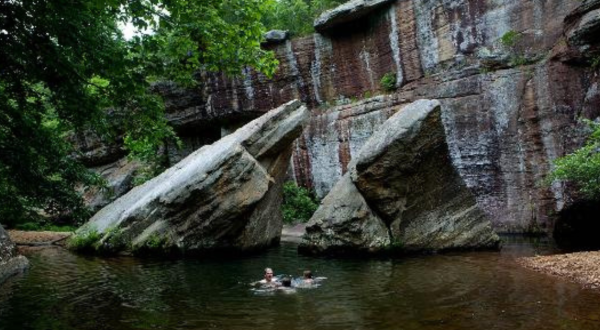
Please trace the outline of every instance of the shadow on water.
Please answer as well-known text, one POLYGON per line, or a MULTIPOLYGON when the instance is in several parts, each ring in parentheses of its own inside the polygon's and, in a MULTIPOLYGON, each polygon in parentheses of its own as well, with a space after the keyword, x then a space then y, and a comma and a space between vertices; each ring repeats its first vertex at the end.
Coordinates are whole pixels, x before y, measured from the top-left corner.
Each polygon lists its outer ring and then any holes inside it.
POLYGON ((514 262, 517 257, 551 253, 555 250, 548 241, 541 238, 504 237, 503 251, 499 252, 455 253, 394 259, 366 260, 312 258, 298 255, 294 244, 283 244, 262 254, 233 259, 221 260, 109 258, 105 259, 75 255, 61 249, 45 249, 28 253, 32 266, 28 274, 14 279, 0 289, 0 329, 95 329, 324 329, 574 329, 583 330, 600 328, 600 292, 581 289, 578 285, 523 269, 514 262), (314 275, 328 277, 318 289, 306 290, 299 289, 293 294, 254 295, 249 283, 261 278, 266 266, 272 267, 276 274, 301 275, 303 270, 311 269, 314 275))

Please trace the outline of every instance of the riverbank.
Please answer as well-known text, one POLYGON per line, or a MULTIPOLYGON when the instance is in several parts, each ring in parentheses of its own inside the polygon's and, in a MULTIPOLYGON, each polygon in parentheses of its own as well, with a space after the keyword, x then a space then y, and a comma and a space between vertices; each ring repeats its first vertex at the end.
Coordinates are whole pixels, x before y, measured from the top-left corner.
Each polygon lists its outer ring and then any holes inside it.
POLYGON ((66 244, 67 238, 73 234, 70 232, 63 232, 41 231, 30 231, 12 230, 8 230, 8 233, 12 241, 18 246, 41 246, 60 245, 62 246, 66 244))
POLYGON ((519 258, 517 261, 520 265, 548 275, 560 277, 578 283, 587 288, 600 289, 600 251, 590 251, 556 255, 519 258))

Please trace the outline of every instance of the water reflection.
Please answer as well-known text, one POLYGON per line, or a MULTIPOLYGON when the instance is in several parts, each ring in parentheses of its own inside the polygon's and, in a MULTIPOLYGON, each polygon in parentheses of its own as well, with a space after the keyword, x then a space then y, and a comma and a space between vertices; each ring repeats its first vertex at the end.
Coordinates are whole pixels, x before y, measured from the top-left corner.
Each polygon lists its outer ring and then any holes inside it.
POLYGON ((77 256, 60 249, 44 249, 28 254, 33 266, 27 275, 14 279, 0 289, 0 329, 239 329, 493 329, 600 329, 600 294, 561 280, 532 272, 517 265, 514 260, 518 256, 550 253, 554 249, 543 240, 524 240, 520 237, 505 240, 503 252, 461 253, 390 260, 339 260, 310 258, 296 255, 295 245, 286 245, 255 257, 225 261, 215 260, 163 260, 124 258, 105 259, 77 256), (272 267, 278 274, 301 275, 305 269, 311 269, 314 276, 328 277, 318 289, 299 289, 293 294, 256 294, 248 284, 261 277, 266 266, 272 267))

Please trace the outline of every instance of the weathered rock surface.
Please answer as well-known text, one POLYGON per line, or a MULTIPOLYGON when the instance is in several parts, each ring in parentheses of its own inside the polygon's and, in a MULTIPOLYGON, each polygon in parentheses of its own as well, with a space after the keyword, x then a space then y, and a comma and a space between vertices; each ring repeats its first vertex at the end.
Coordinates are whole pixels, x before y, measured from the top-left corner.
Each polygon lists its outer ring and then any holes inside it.
POLYGON ((565 34, 570 44, 577 46, 589 46, 600 42, 600 0, 585 0, 582 4, 565 18, 565 34))
POLYGON ((292 142, 301 133, 303 124, 308 116, 308 110, 297 101, 292 101, 256 119, 230 135, 211 145, 203 147, 157 177, 134 189, 98 212, 88 223, 78 230, 77 234, 81 237, 92 231, 98 231, 102 237, 96 248, 119 249, 130 247, 134 249, 146 247, 202 252, 210 250, 249 250, 265 247, 277 241, 281 233, 282 221, 280 208, 283 180, 289 164, 292 142))
POLYGON ((307 224, 306 233, 300 247, 301 251, 317 254, 330 253, 338 254, 359 252, 376 253, 390 247, 391 241, 388 229, 385 224, 372 210, 354 184, 348 173, 339 180, 328 195, 324 198, 320 206, 307 224))
POLYGON ((337 7, 323 13, 314 21, 314 26, 317 31, 323 31, 338 25, 352 21, 365 16, 377 9, 390 3, 395 2, 395 0, 351 0, 337 7))
POLYGON ((301 248, 305 251, 324 253, 346 250, 377 252, 385 248, 400 247, 405 251, 436 251, 440 250, 493 248, 498 246, 499 239, 492 229, 490 222, 478 207, 475 199, 452 165, 441 116, 441 105, 438 101, 420 100, 405 107, 385 122, 360 150, 359 154, 351 163, 349 171, 334 187, 310 221, 307 227, 307 234, 301 248))
POLYGON ((270 31, 269 31, 264 34, 264 38, 266 43, 279 43, 283 42, 289 38, 289 34, 288 31, 280 30, 272 30, 270 31))
POLYGON ((10 277, 20 273, 24 271, 28 267, 29 263, 27 259, 23 256, 17 254, 17 250, 15 246, 11 240, 7 232, 0 225, 0 284, 10 277))

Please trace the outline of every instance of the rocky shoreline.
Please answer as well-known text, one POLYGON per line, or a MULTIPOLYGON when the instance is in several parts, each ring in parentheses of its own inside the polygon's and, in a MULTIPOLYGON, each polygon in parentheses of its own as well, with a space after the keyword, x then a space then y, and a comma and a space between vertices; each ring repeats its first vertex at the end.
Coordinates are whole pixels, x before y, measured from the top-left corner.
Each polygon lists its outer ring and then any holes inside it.
POLYGON ((516 259, 519 264, 530 269, 553 276, 557 276, 568 280, 572 282, 578 283, 587 288, 596 289, 600 289, 600 251, 590 251, 588 252, 581 252, 545 256, 527 257, 516 259))

